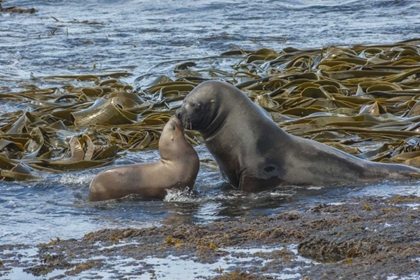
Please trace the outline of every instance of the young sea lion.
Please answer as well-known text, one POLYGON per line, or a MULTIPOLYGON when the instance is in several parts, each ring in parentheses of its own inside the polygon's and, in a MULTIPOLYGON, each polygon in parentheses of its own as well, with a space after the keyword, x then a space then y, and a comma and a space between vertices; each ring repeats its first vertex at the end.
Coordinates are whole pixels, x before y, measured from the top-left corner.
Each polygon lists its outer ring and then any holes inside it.
POLYGON ((89 199, 95 201, 119 198, 132 194, 138 194, 150 198, 155 198, 164 199, 168 189, 185 189, 186 187, 193 188, 197 174, 199 170, 199 159, 195 150, 186 140, 183 133, 184 130, 179 121, 176 117, 172 117, 165 126, 161 135, 159 142, 159 151, 161 158, 159 162, 129 165, 112 168, 98 174, 91 183, 89 189, 89 199))

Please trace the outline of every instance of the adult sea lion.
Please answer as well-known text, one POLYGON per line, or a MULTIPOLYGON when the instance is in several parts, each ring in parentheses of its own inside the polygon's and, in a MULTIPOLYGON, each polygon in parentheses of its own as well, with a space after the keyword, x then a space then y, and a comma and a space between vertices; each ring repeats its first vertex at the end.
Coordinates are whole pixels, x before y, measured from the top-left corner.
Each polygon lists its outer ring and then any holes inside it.
POLYGON ((199 170, 199 159, 195 150, 186 140, 183 133, 184 130, 180 122, 176 117, 172 117, 165 126, 162 132, 159 142, 159 152, 162 159, 158 162, 129 165, 112 168, 98 174, 91 183, 89 189, 89 199, 95 201, 119 198, 132 194, 138 194, 150 198, 164 199, 167 189, 184 189, 187 187, 193 188, 197 174, 199 170))
POLYGON ((319 142, 291 135, 285 132, 264 113, 262 108, 251 101, 248 97, 235 87, 225 82, 213 81, 207 81, 198 86, 185 97, 182 107, 175 112, 185 128, 199 131, 205 140, 205 144, 216 160, 222 173, 233 186, 248 192, 260 191, 284 184, 315 185, 327 185, 342 183, 355 183, 370 182, 385 179, 408 179, 414 174, 420 175, 420 169, 398 164, 376 163, 361 159, 319 142))

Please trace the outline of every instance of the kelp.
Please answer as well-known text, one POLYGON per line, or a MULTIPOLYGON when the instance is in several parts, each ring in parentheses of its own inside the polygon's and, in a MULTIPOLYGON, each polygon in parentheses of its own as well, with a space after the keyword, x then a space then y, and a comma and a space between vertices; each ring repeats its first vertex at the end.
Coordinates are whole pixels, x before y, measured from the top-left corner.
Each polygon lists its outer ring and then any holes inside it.
POLYGON ((114 125, 132 123, 137 120, 137 115, 123 109, 125 107, 124 100, 114 97, 108 100, 101 98, 97 99, 92 106, 88 108, 70 113, 74 120, 74 125, 80 127, 86 127, 97 124, 107 124, 114 125))
POLYGON ((2 7, 2 5, 0 2, 0 12, 7 13, 17 13, 21 14, 26 13, 32 14, 37 12, 38 11, 34 8, 27 9, 18 7, 16 6, 6 7, 2 7))
MULTIPOLYGON (((161 83, 155 83, 149 87, 147 92, 140 93, 134 92, 132 86, 120 82, 117 78, 125 75, 117 73, 106 76, 82 75, 68 76, 44 77, 45 80, 64 80, 63 87, 44 89, 32 89, 15 93, 8 92, 0 94, 0 99, 6 99, 26 102, 29 106, 28 110, 11 112, 0 115, 0 169, 5 171, 2 177, 16 179, 32 178, 34 177, 17 174, 12 169, 21 162, 34 169, 50 172, 72 171, 98 167, 110 164, 119 156, 119 152, 130 151, 141 151, 158 148, 159 139, 163 127, 175 110, 182 102, 183 97, 198 84, 187 81, 174 81, 167 79, 161 83), (69 86, 68 82, 73 80, 77 82, 81 81, 87 83, 89 87, 79 87, 69 86)), ((199 144, 198 134, 193 132, 187 132, 187 137, 192 143, 199 144)))
MULTIPOLYGON (((224 80, 237 86, 254 102, 263 107, 277 124, 289 133, 319 141, 362 158, 375 161, 394 162, 420 166, 420 46, 420 38, 388 45, 377 45, 331 46, 319 49, 301 50, 289 47, 280 50, 262 49, 254 51, 246 50, 231 50, 216 56, 163 62, 136 79, 134 86, 120 81, 131 74, 126 72, 76 75, 62 75, 37 78, 35 82, 53 82, 56 87, 40 88, 36 85, 28 85, 24 91, 0 93, 0 100, 13 101, 28 105, 27 109, 0 114, 0 175, 5 180, 27 180, 36 178, 34 170, 49 172, 75 171, 109 165, 124 152, 138 152, 157 148, 163 126, 181 105, 186 95, 200 83, 207 80, 224 80), (172 65, 173 72, 164 74, 154 69, 163 65, 172 65), (215 61, 233 62, 225 68, 215 61)), ((199 132, 185 130, 187 141, 195 146, 203 142, 199 132)), ((214 165, 203 160, 204 165, 214 165)))

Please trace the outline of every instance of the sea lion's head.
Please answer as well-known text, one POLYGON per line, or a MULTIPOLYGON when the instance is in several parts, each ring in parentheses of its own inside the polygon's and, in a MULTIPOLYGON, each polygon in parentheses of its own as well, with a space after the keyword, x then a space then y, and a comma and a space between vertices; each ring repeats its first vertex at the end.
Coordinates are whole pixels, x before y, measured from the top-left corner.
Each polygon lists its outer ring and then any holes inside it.
POLYGON ((181 107, 176 111, 176 115, 181 121, 183 127, 190 130, 205 131, 210 126, 218 114, 219 110, 219 104, 221 92, 222 92, 220 86, 221 82, 207 81, 198 86, 186 96, 181 107))
POLYGON ((179 137, 184 138, 184 133, 183 135, 184 129, 180 121, 177 117, 173 116, 168 120, 168 121, 164 127, 160 138, 159 146, 165 143, 160 143, 165 141, 167 145, 171 142, 176 142, 179 137))
POLYGON ((192 188, 199 169, 199 159, 196 151, 187 141, 184 134, 184 129, 180 121, 176 116, 172 116, 166 124, 162 132, 159 142, 159 152, 163 163, 171 168, 175 168, 177 171, 173 174, 172 178, 179 178, 176 180, 181 180, 182 185, 189 186, 191 190, 192 188))
POLYGON ((159 140, 159 151, 163 159, 163 157, 167 158, 168 156, 171 157, 181 151, 182 147, 189 145, 186 140, 184 134, 184 129, 180 121, 176 116, 172 116, 169 120, 164 127, 159 140))

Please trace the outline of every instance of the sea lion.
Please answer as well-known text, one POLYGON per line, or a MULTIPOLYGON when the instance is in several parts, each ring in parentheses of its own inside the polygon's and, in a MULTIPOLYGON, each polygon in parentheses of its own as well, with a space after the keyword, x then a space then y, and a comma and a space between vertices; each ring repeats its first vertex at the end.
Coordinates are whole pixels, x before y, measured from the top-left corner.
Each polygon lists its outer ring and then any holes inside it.
POLYGON ((413 174, 420 175, 420 169, 404 165, 394 164, 376 163, 361 159, 329 146, 315 141, 291 135, 283 130, 240 90, 226 82, 212 81, 207 81, 198 86, 186 96, 181 107, 175 112, 185 128, 199 131, 204 139, 208 149, 215 158, 223 175, 231 185, 243 191, 250 192, 260 191, 284 184, 301 185, 322 185, 326 186, 344 183, 359 183, 377 181, 383 179, 409 179, 413 174))
POLYGON ((199 159, 195 150, 186 140, 183 133, 184 130, 179 120, 175 117, 171 117, 163 129, 159 142, 159 151, 161 158, 159 162, 129 165, 112 168, 98 174, 92 181, 89 188, 89 199, 93 201, 97 201, 123 197, 132 194, 138 194, 148 198, 153 198, 164 199, 168 189, 185 189, 186 187, 193 188, 199 169, 199 159))

